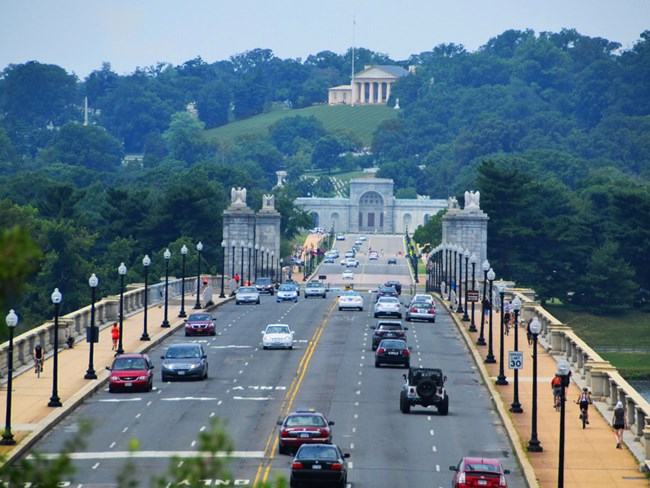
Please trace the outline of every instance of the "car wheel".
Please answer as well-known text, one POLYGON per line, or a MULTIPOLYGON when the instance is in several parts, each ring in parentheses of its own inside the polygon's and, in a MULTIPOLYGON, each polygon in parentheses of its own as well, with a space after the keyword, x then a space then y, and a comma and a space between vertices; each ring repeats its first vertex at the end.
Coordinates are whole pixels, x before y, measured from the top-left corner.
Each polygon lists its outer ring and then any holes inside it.
POLYGON ((363 312, 364 308, 363 310, 363 307, 359 307, 359 311, 363 312))
POLYGON ((213 330, 210 335, 212 336, 216 336, 216 330, 213 330))
POLYGON ((111 393, 115 393, 115 389, 111 386, 109 386, 109 392, 111 393))
POLYGON ((201 379, 205 380, 208 379, 208 369, 206 368, 204 372, 203 378, 201 379))
POLYGON ((258 306, 260 304, 260 300, 258 299, 256 303, 258 306))
POLYGON ((404 319, 408 322, 412 321, 410 320, 412 319, 408 316, 404 319))
POLYGON ((435 318, 431 321, 434 323, 435 323, 435 318))
POLYGON ((280 444, 278 444, 278 453, 281 454, 289 454, 289 453, 288 449, 280 444))
POLYGON ((448 415, 449 407, 449 398, 446 393, 442 401, 439 405, 438 408, 438 412, 442 415, 448 415))
POLYGON ((263 346, 263 350, 269 349, 267 347, 267 346, 263 346))
POLYGON ((342 307, 338 307, 338 310, 341 311, 342 311, 342 307))
POLYGON ((190 334, 186 331, 185 332, 185 337, 189 337, 190 334))
POLYGON ((374 313, 374 318, 378 318, 379 315, 376 313, 374 313))
POLYGON ((291 350, 293 349, 293 346, 289 346, 288 349, 291 350))
POLYGON ((238 301, 236 301, 236 305, 240 305, 240 302, 238 301))
POLYGON ((405 368, 408 369, 410 368, 410 362, 408 362, 404 364, 405 368))
POLYGON ((411 413, 410 412, 410 405, 406 397, 406 394, 403 390, 400 395, 400 411, 405 414, 411 413))
POLYGON ((162 382, 166 382, 169 381, 168 377, 165 375, 161 375, 161 380, 162 382))
POLYGON ((326 299, 326 295, 323 295, 322 298, 325 299, 326 299))
POLYGON ((371 349, 373 350, 371 351, 376 351, 377 347, 376 345, 372 345, 371 349))
POLYGON ((402 318, 402 314, 400 314, 402 313, 398 314, 398 318, 401 319, 402 318))

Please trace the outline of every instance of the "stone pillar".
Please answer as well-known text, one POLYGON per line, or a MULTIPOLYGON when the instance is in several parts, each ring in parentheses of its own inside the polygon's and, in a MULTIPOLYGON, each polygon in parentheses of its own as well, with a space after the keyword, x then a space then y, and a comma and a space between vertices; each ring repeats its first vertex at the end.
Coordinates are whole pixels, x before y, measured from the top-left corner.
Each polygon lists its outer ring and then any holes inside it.
POLYGON ((618 401, 618 387, 615 381, 611 378, 608 379, 610 392, 609 401, 610 405, 609 410, 613 410, 615 406, 618 401))
POLYGON ((548 328, 550 336, 550 349, 556 353, 562 353, 566 352, 565 344, 564 337, 565 339, 565 334, 568 330, 572 330, 569 327, 561 325, 549 325, 548 328))
POLYGON ((645 427, 646 420, 645 413, 642 407, 635 405, 636 421, 633 432, 635 441, 640 441, 643 436, 643 432, 645 427))
POLYGON ((231 193, 232 201, 230 206, 223 213, 223 240, 227 243, 224 249, 225 261, 225 274, 231 277, 235 274, 241 274, 242 267, 244 271, 244 276, 240 276, 240 284, 244 282, 247 278, 248 266, 248 249, 247 245, 250 241, 254 246, 255 234, 255 213, 246 205, 246 189, 232 189, 231 193), (246 246, 242 254, 242 241, 246 246), (233 242, 234 244, 234 255, 233 252, 233 242), (234 270, 233 267, 233 257, 234 259, 234 270))
POLYGON ((477 278, 482 278, 481 266, 487 257, 487 228, 489 217, 476 205, 466 205, 466 208, 460 210, 456 201, 449 199, 447 212, 443 218, 442 229, 442 243, 459 244, 465 249, 469 249, 470 254, 475 254, 477 258, 477 278))
POLYGON ((375 82, 370 82, 369 85, 369 103, 371 104, 375 103, 375 82))
POLYGON ((607 397, 609 392, 608 383, 608 377, 607 372, 616 370, 606 361, 598 361, 588 360, 585 366, 587 386, 591 388, 593 398, 599 400, 603 400, 607 397))
POLYGON ((378 103, 380 103, 380 104, 384 102, 383 97, 383 83, 384 82, 380 81, 378 83, 378 103))
POLYGON ((625 395, 625 397, 622 401, 624 406, 626 410, 627 420, 628 429, 632 430, 632 426, 637 422, 636 415, 635 404, 632 398, 625 395))
POLYGON ((361 104, 365 104, 366 102, 366 84, 367 83, 363 82, 361 84, 361 98, 360 102, 361 104))
MULTIPOLYGON (((264 195, 263 205, 260 211, 256 214, 255 231, 255 242, 261 248, 263 247, 272 251, 274 255, 272 260, 269 256, 268 263, 268 269, 265 274, 269 276, 272 269, 275 274, 278 267, 275 263, 280 259, 280 228, 281 214, 275 210, 273 195, 264 195)), ((259 268, 262 265, 261 260, 258 264, 258 275, 262 272, 259 268)), ((266 266, 266 260, 263 265, 266 266)))
POLYGON ((391 95, 391 89, 392 83, 387 81, 386 84, 386 101, 387 103, 391 95))
POLYGON ((645 428, 643 431, 643 436, 645 447, 645 453, 644 458, 647 463, 650 459, 650 428, 645 428))

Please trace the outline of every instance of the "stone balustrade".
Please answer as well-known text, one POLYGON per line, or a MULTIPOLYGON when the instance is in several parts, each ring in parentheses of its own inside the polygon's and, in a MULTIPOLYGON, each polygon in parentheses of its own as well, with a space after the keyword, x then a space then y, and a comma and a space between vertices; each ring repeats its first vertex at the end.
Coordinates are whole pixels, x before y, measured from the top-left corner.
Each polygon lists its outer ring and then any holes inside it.
POLYGON ((507 299, 513 299, 518 295, 522 303, 521 319, 526 321, 536 316, 542 326, 541 337, 547 345, 548 352, 555 356, 562 356, 570 363, 574 378, 580 378, 591 390, 594 401, 604 402, 609 410, 613 410, 617 402, 621 401, 626 409, 627 417, 627 429, 634 435, 634 442, 638 442, 642 447, 643 459, 639 459, 640 463, 650 467, 650 404, 621 376, 614 366, 605 360, 574 332, 572 328, 558 320, 534 300, 534 293, 527 289, 511 289, 506 292, 507 299))

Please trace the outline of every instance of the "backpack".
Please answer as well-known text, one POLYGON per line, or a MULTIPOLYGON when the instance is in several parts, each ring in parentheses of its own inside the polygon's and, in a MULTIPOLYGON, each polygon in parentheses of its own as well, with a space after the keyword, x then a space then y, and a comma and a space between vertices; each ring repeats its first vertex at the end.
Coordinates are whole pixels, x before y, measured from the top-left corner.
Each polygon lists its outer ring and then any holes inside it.
POLYGON ((553 387, 560 387, 561 385, 561 379, 557 376, 553 378, 552 382, 551 382, 553 387))

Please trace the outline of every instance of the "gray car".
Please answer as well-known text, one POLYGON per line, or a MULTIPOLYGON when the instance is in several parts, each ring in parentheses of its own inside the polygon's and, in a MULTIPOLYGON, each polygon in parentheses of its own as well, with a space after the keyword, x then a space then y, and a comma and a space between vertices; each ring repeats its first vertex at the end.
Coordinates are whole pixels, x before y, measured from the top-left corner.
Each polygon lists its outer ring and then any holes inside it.
POLYGON ((255 286, 245 286, 239 288, 236 293, 236 298, 235 302, 237 306, 242 303, 247 303, 260 304, 260 294, 255 286))
POLYGON ((304 290, 304 298, 315 297, 319 297, 326 298, 326 289, 323 283, 315 281, 306 284, 304 290))
POLYGON ((191 378, 203 380, 208 378, 208 365, 207 356, 201 344, 193 343, 172 344, 167 350, 165 355, 160 357, 163 359, 161 378, 163 382, 173 379, 180 379, 191 378))

